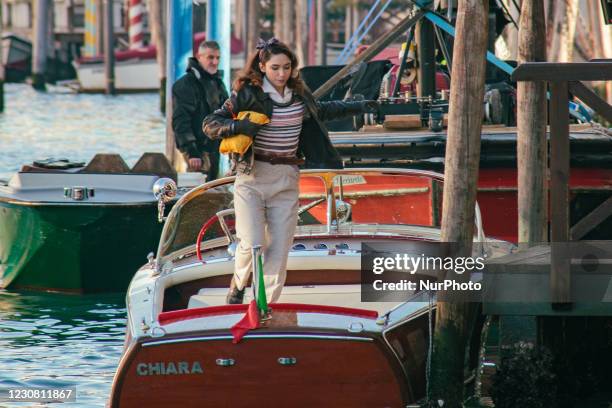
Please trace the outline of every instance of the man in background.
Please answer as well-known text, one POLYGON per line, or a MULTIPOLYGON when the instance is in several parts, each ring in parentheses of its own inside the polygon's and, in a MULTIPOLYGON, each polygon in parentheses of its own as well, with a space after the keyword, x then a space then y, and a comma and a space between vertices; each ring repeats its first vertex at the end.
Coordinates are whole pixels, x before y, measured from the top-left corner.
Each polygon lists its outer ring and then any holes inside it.
POLYGON ((228 93, 222 80, 222 75, 218 69, 220 54, 220 47, 216 41, 205 41, 200 44, 196 57, 190 57, 185 75, 175 82, 172 89, 173 105, 172 126, 175 136, 176 145, 187 163, 189 172, 201 172, 207 175, 207 181, 216 179, 218 175, 219 161, 219 141, 214 141, 210 139, 203 133, 202 124, 205 117, 212 112, 220 107, 228 97, 228 93))

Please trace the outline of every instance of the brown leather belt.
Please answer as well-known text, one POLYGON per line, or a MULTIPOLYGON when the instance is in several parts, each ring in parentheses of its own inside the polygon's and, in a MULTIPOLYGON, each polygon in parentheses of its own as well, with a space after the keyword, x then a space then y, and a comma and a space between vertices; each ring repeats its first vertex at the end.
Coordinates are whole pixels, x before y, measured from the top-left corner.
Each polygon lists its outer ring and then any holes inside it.
POLYGON ((270 157, 262 155, 256 154, 254 156, 254 160, 266 162, 275 165, 281 164, 290 165, 301 165, 305 163, 305 160, 300 158, 294 157, 270 157))

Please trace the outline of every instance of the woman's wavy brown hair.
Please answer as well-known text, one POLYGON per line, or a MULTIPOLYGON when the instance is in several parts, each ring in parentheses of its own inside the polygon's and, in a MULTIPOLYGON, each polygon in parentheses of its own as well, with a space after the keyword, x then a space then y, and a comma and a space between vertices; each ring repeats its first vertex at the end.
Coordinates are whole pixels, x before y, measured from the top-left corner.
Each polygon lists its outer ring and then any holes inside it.
POLYGON ((284 54, 290 59, 292 71, 292 75, 287 82, 287 86, 300 96, 304 96, 305 85, 297 68, 299 66, 297 56, 289 48, 287 45, 275 39, 265 42, 261 40, 258 45, 258 49, 250 55, 245 66, 233 83, 233 90, 238 91, 248 84, 259 86, 263 85, 263 74, 259 67, 260 63, 263 64, 270 60, 273 55, 284 54))

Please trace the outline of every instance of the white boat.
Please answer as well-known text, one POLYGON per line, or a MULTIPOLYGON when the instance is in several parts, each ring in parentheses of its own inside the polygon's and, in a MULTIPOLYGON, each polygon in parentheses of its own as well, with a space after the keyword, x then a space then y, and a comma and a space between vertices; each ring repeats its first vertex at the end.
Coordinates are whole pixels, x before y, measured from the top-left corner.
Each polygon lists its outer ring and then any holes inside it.
MULTIPOLYGON (((159 70, 156 60, 156 49, 152 46, 136 50, 119 51, 115 53, 115 88, 121 92, 136 92, 151 91, 159 89, 160 85, 159 70)), ((73 65, 77 72, 78 84, 78 90, 82 92, 104 92, 106 87, 105 80, 105 65, 102 57, 96 57, 94 58, 82 58, 73 62, 73 65)))
MULTIPOLYGON (((159 90, 160 85, 159 69, 156 59, 156 48, 153 44, 146 47, 115 52, 115 89, 119 92, 142 92, 159 90)), ((73 61, 73 65, 77 73, 78 81, 76 85, 77 90, 81 92, 104 92, 106 87, 105 76, 105 64, 102 56, 83 58, 73 61)), ((245 61, 242 57, 242 43, 237 38, 232 38, 232 44, 231 69, 241 69, 245 61)), ((194 37, 194 51, 197 47, 205 38, 204 33, 196 33, 194 37)))
MULTIPOLYGON (((303 170, 300 177, 300 206, 298 226, 289 255, 287 277, 279 302, 269 305, 272 315, 253 315, 254 302, 242 305, 224 305, 234 267, 233 176, 207 183, 185 194, 172 209, 162 232, 156 258, 136 272, 127 292, 128 324, 124 352, 114 379, 109 407, 237 407, 266 406, 403 407, 422 398, 425 393, 425 373, 429 333, 434 314, 431 292, 409 291, 363 301, 368 285, 363 278, 361 264, 366 242, 418 256, 424 248, 440 248, 442 175, 430 172, 401 169, 346 169, 342 170, 303 170), (245 311, 247 321, 255 316, 253 330, 245 329, 245 311)), ((478 232, 474 256, 497 257, 508 253, 513 246, 505 241, 486 240, 477 216, 478 232)), ((428 272, 419 270, 415 276, 430 279, 428 272)), ((471 334, 479 338, 481 329, 475 325, 471 334)), ((253 298, 247 290, 246 303, 253 298)))

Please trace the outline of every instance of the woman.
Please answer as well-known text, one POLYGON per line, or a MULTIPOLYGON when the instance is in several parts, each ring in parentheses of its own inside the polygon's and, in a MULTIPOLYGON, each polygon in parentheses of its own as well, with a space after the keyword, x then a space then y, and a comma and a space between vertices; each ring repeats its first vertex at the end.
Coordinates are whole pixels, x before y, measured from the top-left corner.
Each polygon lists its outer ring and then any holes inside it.
POLYGON ((244 155, 230 154, 233 169, 237 174, 234 186, 234 203, 238 244, 235 261, 235 270, 227 299, 227 303, 242 303, 245 286, 252 268, 251 247, 258 245, 264 246, 264 280, 266 287, 266 296, 269 302, 276 302, 280 296, 285 280, 287 260, 297 222, 298 200, 299 165, 304 164, 309 168, 342 168, 341 159, 331 143, 323 121, 377 110, 376 101, 344 102, 316 102, 299 76, 297 57, 286 45, 273 38, 267 41, 259 40, 256 52, 250 57, 244 70, 234 83, 232 94, 223 106, 205 119, 203 125, 204 133, 213 139, 226 138, 241 134, 253 137, 253 144, 244 155), (248 119, 236 120, 237 115, 245 110, 265 114, 271 121, 265 125, 258 125, 248 119))

